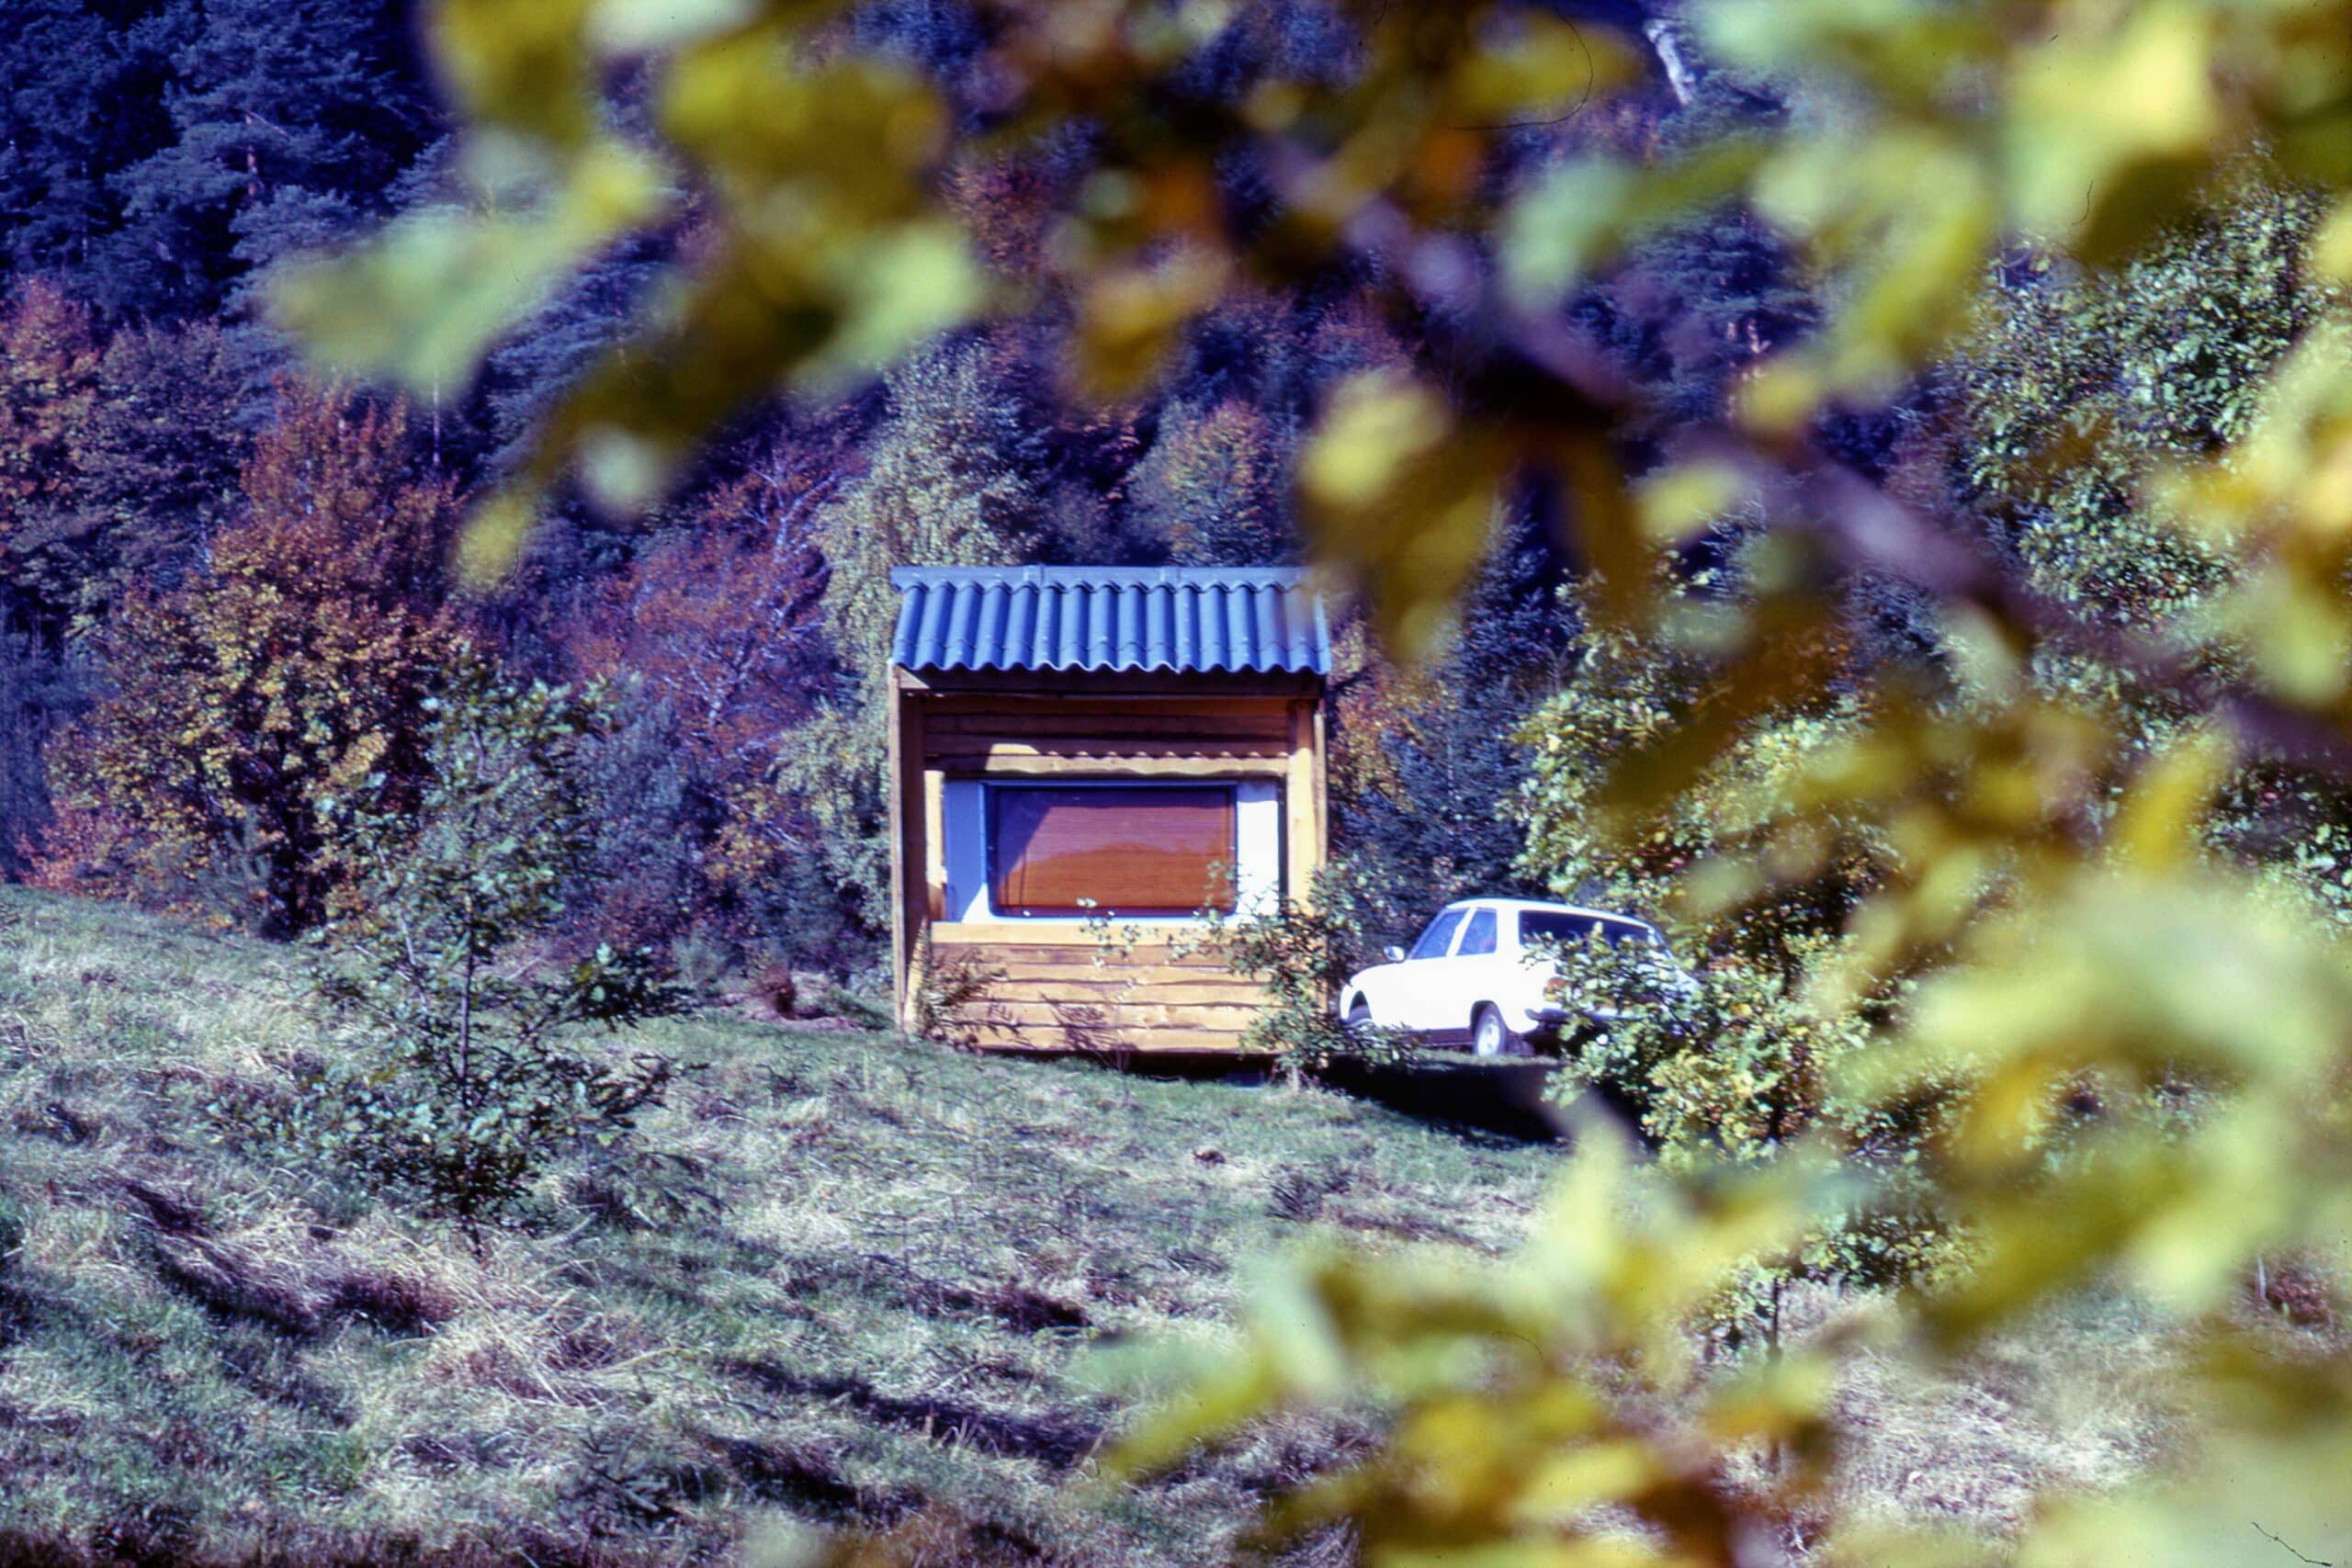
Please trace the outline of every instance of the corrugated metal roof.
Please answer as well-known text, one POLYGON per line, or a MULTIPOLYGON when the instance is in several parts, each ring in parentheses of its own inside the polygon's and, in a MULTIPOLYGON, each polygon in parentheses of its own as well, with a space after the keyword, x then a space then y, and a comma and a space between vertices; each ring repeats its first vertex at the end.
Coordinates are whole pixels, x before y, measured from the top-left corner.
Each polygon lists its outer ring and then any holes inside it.
POLYGON ((1029 567, 998 568, 899 568, 890 577, 902 597, 892 652, 896 664, 913 671, 1135 671, 1329 673, 1329 638, 1324 606, 1296 569, 1029 567))

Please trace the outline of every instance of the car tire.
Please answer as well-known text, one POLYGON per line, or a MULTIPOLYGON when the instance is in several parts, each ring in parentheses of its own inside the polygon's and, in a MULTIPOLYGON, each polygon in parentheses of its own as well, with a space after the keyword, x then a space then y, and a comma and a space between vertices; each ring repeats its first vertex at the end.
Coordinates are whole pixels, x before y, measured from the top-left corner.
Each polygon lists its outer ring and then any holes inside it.
POLYGON ((1344 1026, 1350 1034, 1362 1035, 1373 1027, 1373 1014, 1366 1000, 1358 998, 1350 1008, 1345 1016, 1344 1026))
POLYGON ((1490 1003, 1481 1003, 1474 1012, 1471 1028, 1471 1048, 1474 1055, 1480 1056, 1521 1056, 1529 1054, 1525 1037, 1509 1028, 1499 1010, 1490 1003))

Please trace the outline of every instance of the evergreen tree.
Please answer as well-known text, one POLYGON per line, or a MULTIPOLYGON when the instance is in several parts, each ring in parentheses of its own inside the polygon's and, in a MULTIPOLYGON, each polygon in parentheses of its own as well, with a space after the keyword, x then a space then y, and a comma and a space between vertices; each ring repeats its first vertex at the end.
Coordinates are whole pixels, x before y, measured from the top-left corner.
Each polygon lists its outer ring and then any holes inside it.
POLYGON ((120 200, 109 185, 114 174, 168 142, 172 129, 159 100, 159 59, 130 45, 121 30, 83 0, 16 0, 0 28, 0 266, 21 276, 43 273, 72 278, 83 289, 95 281, 89 271, 94 248, 119 221, 120 200))
POLYGON ((838 696, 786 742, 777 773, 815 822, 818 854, 841 885, 859 890, 863 919, 876 931, 888 927, 888 780, 886 776, 887 668, 899 600, 888 579, 892 567, 1009 564, 1023 559, 1032 547, 1024 527, 1026 493, 1009 456, 1023 439, 1019 402, 995 377, 995 355, 984 339, 947 344, 888 378, 889 414, 867 446, 867 474, 823 516, 818 543, 830 570, 823 612, 841 674, 838 696))
POLYGON ((427 140, 435 124, 422 85, 403 59, 384 13, 344 0, 175 0, 135 28, 135 40, 166 61, 171 78, 164 96, 174 133, 171 142, 114 176, 125 220, 107 246, 122 291, 116 307, 144 314, 176 314, 217 310, 235 279, 291 252, 349 233, 358 218, 383 211, 382 193, 427 140))
POLYGON ((1532 712, 1566 679, 1575 623, 1555 598, 1560 566, 1536 541, 1532 521, 1521 513, 1470 585, 1453 639, 1439 656, 1416 668, 1401 668, 1365 654, 1362 623, 1344 628, 1340 642, 1359 650, 1340 682, 1333 738, 1334 845, 1367 890, 1358 908, 1370 946, 1410 940, 1436 908, 1457 897, 1538 890, 1518 866, 1523 834, 1508 808, 1529 767, 1531 749, 1518 732, 1532 712))

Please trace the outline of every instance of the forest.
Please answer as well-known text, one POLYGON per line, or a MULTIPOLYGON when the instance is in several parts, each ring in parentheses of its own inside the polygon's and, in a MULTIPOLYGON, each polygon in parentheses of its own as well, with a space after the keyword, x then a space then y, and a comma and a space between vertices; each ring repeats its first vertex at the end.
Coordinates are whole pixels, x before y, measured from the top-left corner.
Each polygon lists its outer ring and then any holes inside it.
MULTIPOLYGON (((33 6, 8 44, 6 368, 5 762, 0 773, 0 869, 36 886, 140 899, 284 938, 318 924, 332 877, 307 818, 353 772, 415 754, 422 700, 462 644, 531 679, 610 685, 610 713, 594 767, 603 839, 571 900, 572 938, 687 952, 699 964, 783 964, 854 978, 876 963, 882 912, 878 732, 864 716, 888 621, 886 569, 897 563, 1271 564, 1302 559, 1288 478, 1317 402, 1340 376, 1403 358, 1406 341, 1343 283, 1238 298, 1202 324, 1149 393, 1106 406, 1069 397, 1057 356, 1068 324, 1053 308, 945 336, 893 373, 830 398, 775 400, 741 414, 655 508, 620 515, 575 492, 552 504, 513 573, 488 592, 463 592, 447 563, 460 521, 518 461, 528 433, 599 352, 619 342, 667 261, 695 242, 689 220, 611 250, 543 301, 470 378, 424 396, 315 377, 265 306, 270 267, 462 198, 455 139, 402 7, 33 6)), ((1374 948, 1459 891, 1519 887, 1518 833, 1497 815, 1525 759, 1510 729, 1534 694, 1555 684, 1572 636, 1564 554, 1531 500, 1497 534, 1460 644, 1437 664, 1401 671, 1356 622, 1344 671, 1348 833, 1385 897, 1374 948)), ((1705 400, 1752 347, 1793 329, 1806 307, 1763 236, 1730 228, 1601 309, 1676 397, 1705 400), (1721 315, 1679 351, 1663 286, 1721 315)), ((1008 275, 1028 270, 1045 193, 1078 165, 970 170, 952 197, 1008 275)), ((859 46, 933 72, 950 92, 977 67, 979 22, 955 6, 878 6, 850 19, 859 46)), ((1336 70, 1342 45, 1310 8, 1259 20, 1234 48, 1336 70)))
POLYGON ((0 0, 0 1562, 2273 1563, 2352 1557, 2352 9, 2195 0, 1502 0, 1470 7, 1325 0, 0 0), (1329 867, 1291 904, 1227 932, 1237 969, 1272 979, 1269 1089, 974 1057, 949 1028, 893 1032, 888 672, 897 566, 1308 566, 1331 605, 1329 867), (1331 987, 1468 895, 1563 899, 1652 921, 1684 980, 1600 950, 1558 956, 1581 1031, 1546 1068, 1566 1146, 1502 1147, 1347 1101, 1317 1072, 1413 1070, 1413 1043, 1340 1027, 1331 987))

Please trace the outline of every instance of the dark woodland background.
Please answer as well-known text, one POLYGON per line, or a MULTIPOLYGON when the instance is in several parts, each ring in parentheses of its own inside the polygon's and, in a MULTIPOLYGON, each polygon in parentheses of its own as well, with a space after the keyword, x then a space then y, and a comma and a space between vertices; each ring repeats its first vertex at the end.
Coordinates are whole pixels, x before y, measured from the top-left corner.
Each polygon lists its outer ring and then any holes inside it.
MULTIPOLYGON (((648 515, 616 517, 560 499, 514 578, 487 592, 461 588, 443 563, 469 499, 502 474, 535 416, 625 325, 664 255, 695 242, 694 211, 654 242, 604 257, 505 340, 474 384, 418 403, 311 381, 266 310, 271 267, 460 193, 412 9, 356 0, 8 0, 0 10, 0 874, 48 886, 133 897, 283 935, 317 922, 334 874, 310 824, 355 774, 413 767, 418 712, 458 645, 487 649, 521 677, 610 683, 612 723, 597 752, 603 841, 569 903, 576 938, 664 946, 688 966, 759 959, 856 976, 876 958, 883 795, 863 697, 888 612, 887 568, 901 561, 1242 564, 1303 559, 1288 501, 1292 457, 1324 390, 1343 374, 1411 356, 1418 324, 1376 313, 1344 272, 1227 305, 1192 333, 1150 396, 1121 407, 1089 406, 1066 393, 1067 300, 950 338, 881 382, 826 404, 775 402, 725 434, 685 485, 648 515)), ((1339 849, 1377 895, 1371 939, 1387 941, 1448 897, 1521 886, 1508 800, 1524 771, 1516 726, 1572 664, 1577 622, 1549 496, 1520 494, 1498 516, 1490 557, 1442 657, 1407 670, 1385 660, 1351 612, 1340 624, 1334 789, 1339 849)), ((1814 305, 1763 229, 1734 210, 1657 241, 1575 305, 1668 420, 1713 415, 1742 365, 1803 332, 1814 305)), ((1772 103, 1704 72, 1591 114, 1510 133, 1527 164, 1600 142, 1657 149, 1772 103)), ((991 265, 1025 276, 1047 211, 1087 167, 1081 137, 1044 154, 959 169, 953 196, 991 265)), ((1346 31, 1314 3, 1256 5, 1178 88, 1214 98, 1267 73, 1342 73, 1346 31)), ((932 73, 971 121, 983 20, 950 0, 860 6, 842 26, 932 73)), ((1879 466, 1926 397, 1837 437, 1855 458, 1879 466)), ((1247 209, 1250 171, 1231 169, 1226 197, 1247 209)))

